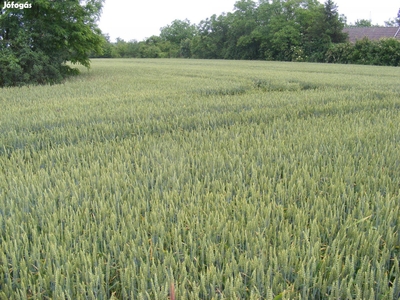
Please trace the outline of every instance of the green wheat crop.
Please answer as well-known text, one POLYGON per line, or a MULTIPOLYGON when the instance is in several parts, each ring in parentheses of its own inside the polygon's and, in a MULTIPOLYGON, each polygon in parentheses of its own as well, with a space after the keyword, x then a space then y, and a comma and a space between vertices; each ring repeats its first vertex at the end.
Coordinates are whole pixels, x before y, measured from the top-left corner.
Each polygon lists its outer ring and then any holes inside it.
POLYGON ((0 89, 0 299, 169 299, 173 285, 175 299, 398 299, 400 295, 400 92, 398 68, 297 63, 201 60, 114 59, 93 61, 91 70, 60 85, 0 89))

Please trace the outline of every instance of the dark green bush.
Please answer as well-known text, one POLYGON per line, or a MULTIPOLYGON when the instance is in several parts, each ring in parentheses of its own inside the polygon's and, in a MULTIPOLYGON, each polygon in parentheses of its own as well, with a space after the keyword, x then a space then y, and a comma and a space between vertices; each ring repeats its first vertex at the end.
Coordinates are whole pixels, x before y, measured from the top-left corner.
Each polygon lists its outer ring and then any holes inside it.
POLYGON ((366 38, 364 38, 364 39, 356 41, 354 45, 353 50, 350 57, 352 63, 359 64, 369 65, 373 65, 377 64, 376 49, 377 42, 372 41, 366 38))
POLYGON ((394 38, 387 38, 376 41, 372 41, 366 38, 356 41, 355 44, 348 43, 332 44, 325 55, 325 61, 329 63, 348 63, 370 65, 393 66, 400 66, 400 41, 394 38))
POLYGON ((53 84, 61 82, 66 76, 79 73, 77 69, 73 69, 48 56, 42 51, 34 51, 28 46, 13 51, 9 48, 3 49, 0 52, 0 87, 42 84, 53 84))
POLYGON ((8 49, 3 49, 0 53, 0 86, 9 86, 20 85, 21 78, 23 71, 20 65, 19 66, 19 61, 17 57, 8 49))
POLYGON ((377 52, 378 52, 379 60, 379 64, 381 65, 392 66, 400 66, 400 41, 394 38, 389 38, 387 39, 383 39, 379 41, 377 52))
POLYGON ((351 62, 351 56, 353 48, 353 45, 349 43, 341 43, 337 44, 332 44, 325 54, 325 62, 332 63, 338 63, 347 64, 351 62))

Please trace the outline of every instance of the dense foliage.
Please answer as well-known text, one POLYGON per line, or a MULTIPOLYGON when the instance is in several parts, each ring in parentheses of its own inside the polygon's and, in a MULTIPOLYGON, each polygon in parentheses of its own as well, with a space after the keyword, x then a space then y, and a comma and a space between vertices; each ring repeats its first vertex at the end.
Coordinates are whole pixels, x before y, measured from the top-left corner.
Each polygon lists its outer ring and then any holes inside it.
POLYGON ((372 41, 366 38, 356 41, 356 44, 346 43, 332 45, 328 50, 325 55, 326 62, 335 63, 348 63, 370 65, 393 66, 400 66, 400 41, 395 38, 382 39, 378 41, 372 41))
POLYGON ((400 68, 255 61, 114 59, 93 61, 93 70, 60 85, 1 90, 0 96, 0 299, 167 299, 173 282, 176 299, 375 299, 396 300, 400 298, 400 161, 399 154, 400 132, 400 68))
POLYGON ((100 53, 102 42, 100 31, 95 23, 99 16, 103 0, 85 0, 59 1, 39 0, 33 2, 30 7, 22 9, 13 7, 1 7, 0 15, 0 87, 9 86, 17 86, 27 84, 33 84, 54 83, 59 82, 69 74, 78 72, 65 64, 67 61, 80 64, 86 67, 90 67, 89 55, 91 51, 100 53))
POLYGON ((235 3, 234 12, 218 16, 214 15, 196 25, 191 24, 189 20, 175 20, 169 25, 162 28, 159 36, 153 36, 142 42, 117 39, 116 43, 111 43, 108 37, 105 37, 104 54, 96 57, 111 58, 129 57, 144 58, 175 58, 179 57, 190 58, 267 60, 347 63, 394 66, 400 66, 399 57, 400 40, 391 39, 376 41, 359 41, 355 44, 346 43, 347 36, 343 31, 344 26, 355 27, 372 27, 371 21, 365 20, 358 20, 353 24, 346 25, 346 17, 338 14, 338 8, 333 1, 329 0, 323 4, 315 0, 289 0, 259 1, 258 4, 250 0, 242 0, 235 3))
POLYGON ((232 59, 261 59, 291 61, 324 61, 324 54, 332 46, 330 45, 346 41, 346 35, 342 32, 344 25, 344 19, 339 15, 337 6, 330 0, 323 4, 316 0, 289 0, 259 1, 259 3, 249 0, 236 1, 233 13, 212 16, 196 25, 191 24, 189 20, 175 20, 169 25, 162 28, 159 36, 153 36, 141 42, 133 41, 128 42, 118 39, 114 45, 108 43, 107 47, 113 48, 104 57, 182 57, 232 59))

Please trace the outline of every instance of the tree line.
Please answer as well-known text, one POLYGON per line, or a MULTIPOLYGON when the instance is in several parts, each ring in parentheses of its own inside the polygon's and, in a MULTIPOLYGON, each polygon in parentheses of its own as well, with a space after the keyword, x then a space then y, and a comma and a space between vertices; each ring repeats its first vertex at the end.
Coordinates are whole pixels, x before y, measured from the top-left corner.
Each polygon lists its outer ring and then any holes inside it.
MULTIPOLYGON (((193 24, 188 20, 175 20, 170 24, 161 28, 158 36, 154 35, 140 42, 134 40, 127 42, 119 38, 112 44, 108 35, 103 36, 104 41, 103 54, 97 57, 173 58, 236 59, 321 62, 352 63, 388 65, 399 65, 400 44, 397 40, 376 42, 368 41, 360 41, 355 44, 347 43, 347 35, 342 31, 346 25, 346 17, 339 14, 338 7, 332 0, 328 0, 323 4, 316 0, 261 0, 257 3, 251 0, 241 0, 235 3, 233 12, 213 15, 197 24, 193 24), (385 57, 384 61, 378 57, 385 57)), ((371 22, 367 20, 358 20, 353 26, 359 27, 372 26, 371 22)), ((396 24, 392 21, 386 25, 396 24)))
MULTIPOLYGON (((240 0, 235 3, 233 12, 214 15, 194 25, 188 20, 175 20, 170 24, 160 29, 160 34, 152 36, 140 42, 134 40, 129 42, 119 39, 113 44, 108 36, 102 33, 98 27, 97 22, 100 16, 104 0, 75 0, 65 1, 37 0, 28 9, 21 9, 12 5, 0 6, 0 87, 36 84, 50 84, 62 82, 68 75, 80 73, 70 63, 90 67, 90 58, 97 57, 180 58, 265 60, 352 63, 400 66, 400 41, 392 39, 375 42, 365 40, 352 44, 346 42, 347 37, 343 30, 346 24, 346 17, 339 14, 337 5, 332 0, 328 0, 323 4, 316 0, 261 0, 257 2, 250 0, 240 0)), ((360 19, 354 26, 370 26, 370 22, 360 19)), ((400 13, 396 20, 391 20, 387 25, 400 23, 400 13)))
POLYGON ((316 0, 261 0, 257 3, 251 0, 241 0, 235 3, 233 12, 213 15, 197 24, 193 24, 188 20, 175 20, 170 24, 161 28, 159 36, 152 36, 141 42, 133 41, 127 42, 118 38, 116 43, 110 43, 107 36, 105 45, 103 57, 171 57, 225 59, 262 59, 288 61, 321 61, 322 53, 328 49, 332 43, 338 43, 346 41, 346 36, 343 32, 344 22, 332 0, 327 0, 324 5, 316 0))

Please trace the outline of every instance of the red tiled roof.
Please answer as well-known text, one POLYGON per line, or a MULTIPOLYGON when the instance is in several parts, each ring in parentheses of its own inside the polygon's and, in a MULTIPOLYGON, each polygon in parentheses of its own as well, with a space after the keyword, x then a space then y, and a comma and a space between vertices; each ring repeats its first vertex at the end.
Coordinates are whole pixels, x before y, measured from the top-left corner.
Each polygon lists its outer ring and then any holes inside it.
POLYGON ((344 28, 344 32, 348 33, 349 38, 348 39, 349 41, 353 43, 357 40, 360 40, 366 37, 371 40, 378 40, 382 38, 388 38, 395 37, 400 40, 400 27, 355 27, 353 28, 344 28))

